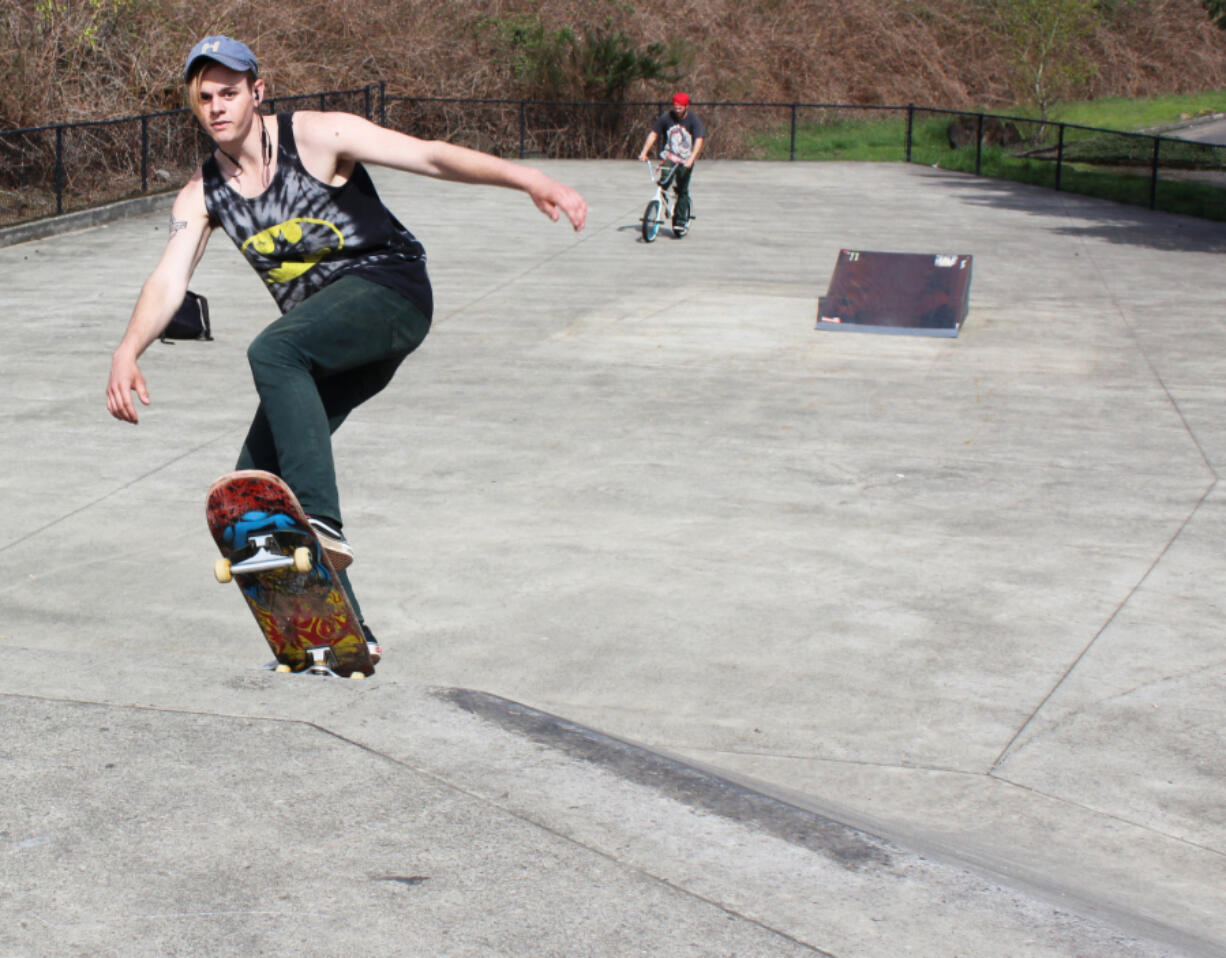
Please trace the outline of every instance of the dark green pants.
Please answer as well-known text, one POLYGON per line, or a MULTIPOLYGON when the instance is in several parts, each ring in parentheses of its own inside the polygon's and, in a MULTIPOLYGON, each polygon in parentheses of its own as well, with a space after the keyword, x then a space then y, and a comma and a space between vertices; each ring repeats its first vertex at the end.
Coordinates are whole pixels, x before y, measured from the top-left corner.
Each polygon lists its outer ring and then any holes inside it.
POLYGON ((692 175, 694 169, 685 167, 682 163, 667 160, 668 164, 660 181, 661 186, 667 191, 670 187, 674 190, 676 197, 672 225, 676 227, 685 227, 690 217, 691 205, 689 186, 692 175))
POLYGON ((268 325, 248 347, 248 359, 260 402, 238 461, 237 469, 263 469, 281 476, 294 491, 307 514, 343 521, 330 437, 356 407, 381 391, 391 380, 402 361, 424 340, 431 322, 413 303, 395 291, 356 277, 343 277, 268 325))
POLYGON ((675 173, 675 191, 677 200, 674 212, 673 225, 680 227, 686 226, 690 217, 691 203, 689 188, 693 168, 686 168, 683 164, 678 164, 675 173))

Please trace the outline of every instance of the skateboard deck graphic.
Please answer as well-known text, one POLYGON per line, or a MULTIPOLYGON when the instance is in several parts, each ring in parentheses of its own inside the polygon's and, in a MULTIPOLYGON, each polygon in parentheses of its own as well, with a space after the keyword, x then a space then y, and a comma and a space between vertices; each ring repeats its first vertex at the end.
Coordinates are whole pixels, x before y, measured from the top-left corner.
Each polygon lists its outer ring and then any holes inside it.
POLYGON ((209 528, 222 556, 214 570, 219 582, 235 580, 278 662, 278 671, 308 671, 361 678, 374 672, 363 631, 339 579, 292 491, 278 476, 261 470, 243 470, 220 477, 208 490, 206 510, 209 528))

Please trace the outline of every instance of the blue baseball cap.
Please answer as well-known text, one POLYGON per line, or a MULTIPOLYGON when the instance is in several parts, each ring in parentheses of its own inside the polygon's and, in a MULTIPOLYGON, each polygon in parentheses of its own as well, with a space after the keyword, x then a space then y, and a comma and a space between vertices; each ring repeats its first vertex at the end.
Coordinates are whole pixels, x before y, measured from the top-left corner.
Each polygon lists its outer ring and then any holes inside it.
POLYGON ((224 35, 205 37, 195 45, 189 54, 185 65, 184 76, 185 81, 190 78, 194 66, 201 60, 212 60, 238 72, 250 72, 258 76, 258 63, 254 54, 245 44, 224 35))

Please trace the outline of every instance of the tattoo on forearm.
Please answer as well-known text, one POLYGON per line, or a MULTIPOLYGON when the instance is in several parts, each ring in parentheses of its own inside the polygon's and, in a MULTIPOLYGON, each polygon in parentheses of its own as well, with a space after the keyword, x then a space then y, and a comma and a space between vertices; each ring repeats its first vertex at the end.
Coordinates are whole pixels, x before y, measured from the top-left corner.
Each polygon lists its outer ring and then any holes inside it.
POLYGON ((187 228, 188 224, 186 220, 176 220, 172 214, 170 218, 169 229, 170 235, 172 236, 178 232, 187 228))

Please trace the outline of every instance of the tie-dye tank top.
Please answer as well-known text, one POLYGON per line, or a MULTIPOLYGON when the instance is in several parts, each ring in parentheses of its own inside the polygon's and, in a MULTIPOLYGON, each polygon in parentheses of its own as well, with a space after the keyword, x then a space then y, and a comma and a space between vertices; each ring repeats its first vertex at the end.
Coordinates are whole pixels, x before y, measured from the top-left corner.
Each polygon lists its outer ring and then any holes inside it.
POLYGON ((216 159, 210 156, 203 165, 206 207, 212 224, 221 226, 267 285, 283 314, 343 275, 357 275, 394 290, 409 298, 428 318, 432 312, 432 295, 422 245, 382 203, 365 168, 358 162, 346 183, 335 188, 315 178, 301 164, 293 133, 292 113, 278 114, 279 141, 276 171, 268 188, 256 198, 246 198, 226 185, 216 159))

